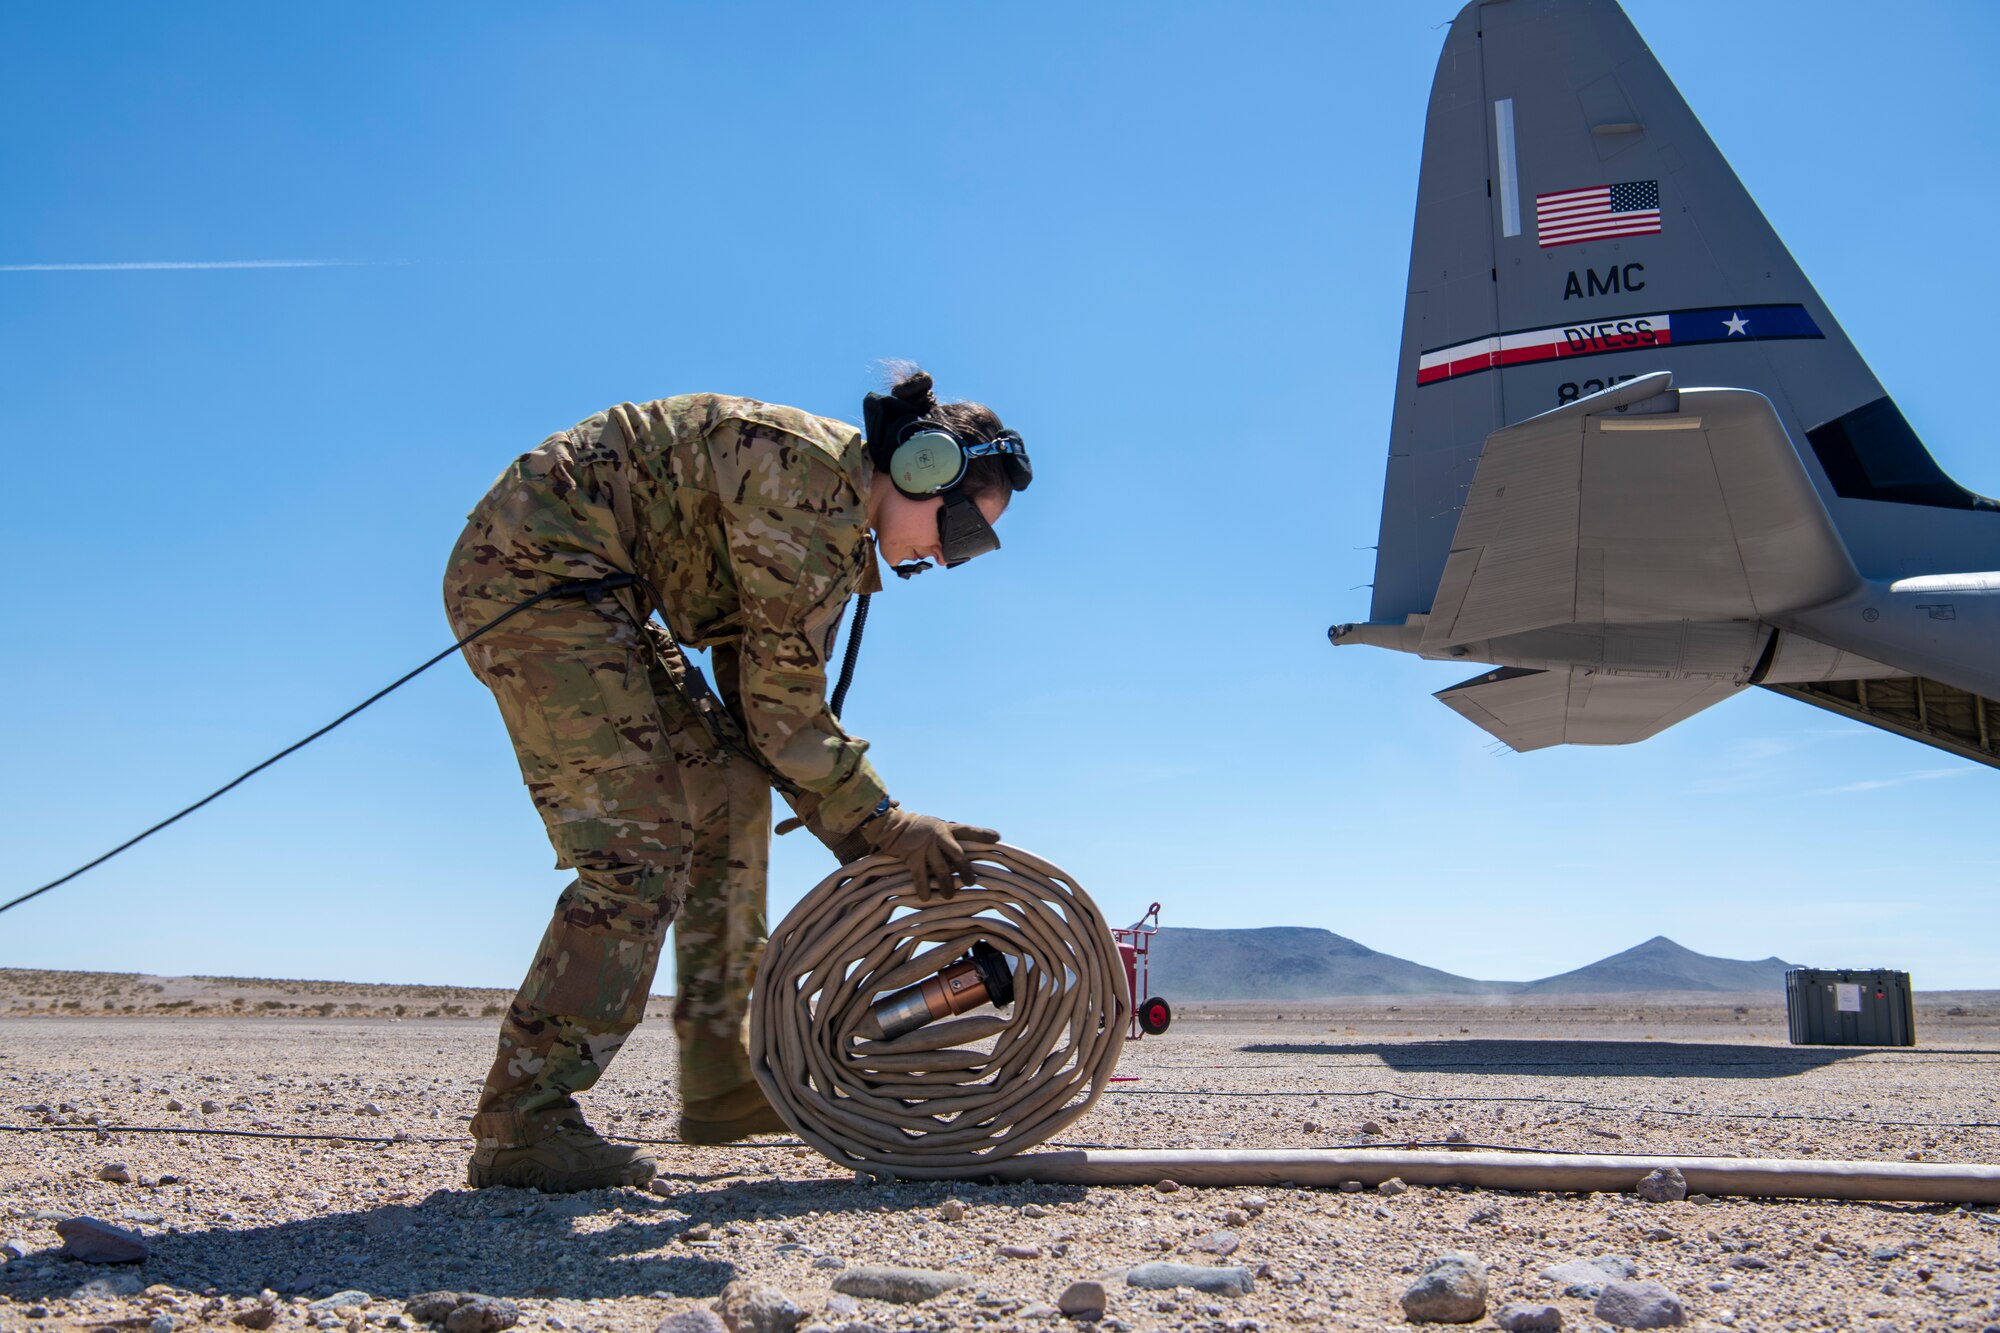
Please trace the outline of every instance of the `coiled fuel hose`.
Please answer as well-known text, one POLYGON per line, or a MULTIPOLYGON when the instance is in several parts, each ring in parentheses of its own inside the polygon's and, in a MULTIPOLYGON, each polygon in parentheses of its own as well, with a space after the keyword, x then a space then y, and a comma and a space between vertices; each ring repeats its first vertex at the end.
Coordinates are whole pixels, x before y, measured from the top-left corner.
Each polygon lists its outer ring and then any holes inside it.
POLYGON ((1105 918, 1066 872, 1015 846, 967 845, 978 861, 978 883, 949 898, 920 899, 902 861, 878 855, 843 867, 812 889, 773 932, 759 968, 750 1012, 753 1073, 775 1109, 803 1139, 838 1164, 873 1174, 920 1179, 977 1176, 982 1166, 1042 1143, 1089 1110, 1105 1089, 1125 1041, 1131 998, 1105 918))

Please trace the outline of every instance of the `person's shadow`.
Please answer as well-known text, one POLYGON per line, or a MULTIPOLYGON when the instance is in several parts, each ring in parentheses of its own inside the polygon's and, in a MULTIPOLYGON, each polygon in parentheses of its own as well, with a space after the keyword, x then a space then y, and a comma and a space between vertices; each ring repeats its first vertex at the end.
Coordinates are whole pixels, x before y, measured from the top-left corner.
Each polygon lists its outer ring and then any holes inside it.
MULTIPOLYGON (((810 1211, 875 1213, 931 1211, 948 1196, 1004 1198, 1009 1203, 1073 1201, 1083 1196, 1081 1188, 1044 1185, 987 1186, 961 1181, 867 1185, 847 1180, 738 1180, 706 1189, 696 1183, 668 1198, 629 1188, 550 1197, 526 1190, 437 1191, 412 1206, 394 1204, 242 1229, 189 1230, 147 1235, 150 1257, 137 1265, 91 1265, 40 1254, 0 1267, 0 1291, 18 1304, 65 1298, 94 1282, 104 1295, 129 1295, 154 1282, 225 1297, 255 1297, 262 1289, 313 1298, 359 1289, 386 1303, 433 1290, 582 1300, 631 1296, 713 1297, 739 1274, 728 1253, 741 1247, 726 1231, 729 1225, 796 1218, 810 1211)), ((779 1246, 794 1245, 805 1262, 821 1253, 807 1233, 794 1243, 780 1240, 773 1229, 747 1229, 741 1243, 766 1262, 779 1246)))

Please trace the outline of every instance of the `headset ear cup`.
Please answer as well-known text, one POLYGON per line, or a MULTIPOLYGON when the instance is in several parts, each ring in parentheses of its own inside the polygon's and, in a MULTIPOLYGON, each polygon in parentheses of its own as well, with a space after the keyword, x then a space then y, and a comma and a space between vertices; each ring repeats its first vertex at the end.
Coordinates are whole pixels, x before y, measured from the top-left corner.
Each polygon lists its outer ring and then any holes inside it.
POLYGON ((956 439, 946 431, 935 429, 920 429, 909 435, 893 452, 890 462, 890 473, 893 482, 902 493, 913 498, 929 498, 959 481, 967 467, 964 452, 956 439))

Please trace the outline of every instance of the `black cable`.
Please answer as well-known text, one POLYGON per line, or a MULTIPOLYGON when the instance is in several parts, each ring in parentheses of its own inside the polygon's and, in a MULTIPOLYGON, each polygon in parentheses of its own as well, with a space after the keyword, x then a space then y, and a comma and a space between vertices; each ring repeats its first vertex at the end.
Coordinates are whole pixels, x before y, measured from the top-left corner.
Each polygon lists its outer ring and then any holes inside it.
MULTIPOLYGON (((393 1145, 398 1144, 464 1144, 470 1141, 469 1133, 444 1137, 404 1135, 398 1136, 363 1135, 328 1132, 235 1129, 218 1127, 111 1125, 24 1125, 0 1124, 0 1132, 27 1133, 84 1133, 89 1132, 207 1136, 314 1141, 334 1141, 351 1144, 393 1145)), ((605 1136, 616 1141, 657 1145, 694 1146, 675 1138, 642 1138, 614 1134, 605 1136)), ((804 1146, 798 1139, 783 1143, 730 1145, 737 1150, 796 1148, 804 1146)))
POLYGON ((598 580, 565 582, 531 596, 483 625, 315 731, 259 763, 197 801, 76 869, 1 905, 0 912, 8 911, 89 871, 220 797, 246 780, 317 739, 520 612, 550 597, 579 595, 592 596, 632 585, 636 581, 631 574, 617 573, 598 580))
POLYGON ((837 683, 830 699, 829 710, 837 722, 841 717, 847 692, 852 682, 870 604, 871 594, 863 593, 857 596, 855 614, 837 683))
POLYGON ((401 1137, 360 1135, 325 1132, 264 1131, 208 1127, 109 1125, 23 1125, 0 1124, 0 1132, 29 1133, 73 1133, 90 1132, 146 1134, 177 1134, 268 1139, 340 1141, 350 1143, 393 1144, 437 1144, 465 1142, 470 1136, 462 1134, 448 1138, 405 1136, 401 1137))

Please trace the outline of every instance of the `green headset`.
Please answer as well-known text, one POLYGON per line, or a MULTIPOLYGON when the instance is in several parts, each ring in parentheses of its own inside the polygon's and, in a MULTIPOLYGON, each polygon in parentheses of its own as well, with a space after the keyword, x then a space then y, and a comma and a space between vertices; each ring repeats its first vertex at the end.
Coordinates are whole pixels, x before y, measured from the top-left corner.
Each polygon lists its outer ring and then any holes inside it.
POLYGON ((870 393, 864 400, 865 439, 877 467, 886 470, 899 491, 912 499, 924 499, 946 493, 961 483, 973 459, 994 456, 1004 459, 1012 490, 1026 490, 1033 477, 1026 446, 1018 432, 1004 431, 991 441, 964 441, 945 424, 925 415, 922 406, 888 395, 870 393))
POLYGON ((1026 447, 1017 433, 1005 430, 992 441, 962 441, 947 426, 927 419, 908 424, 890 455, 888 468, 891 479, 901 493, 916 500, 939 495, 960 484, 974 459, 995 456, 1005 458, 1016 489, 1024 488, 1023 474, 1028 474, 1026 447))
MULTIPOLYGON (((942 562, 949 569, 1001 545, 989 524, 961 485, 973 460, 994 456, 1003 460, 1012 490, 1025 490, 1033 478, 1026 447, 1019 433, 1003 430, 994 440, 963 440, 947 425, 924 415, 922 406, 892 396, 870 393, 864 401, 865 440, 877 467, 886 471, 900 494, 912 499, 943 498, 938 514, 942 562)), ((924 561, 894 568, 904 578, 929 566, 924 561)))

